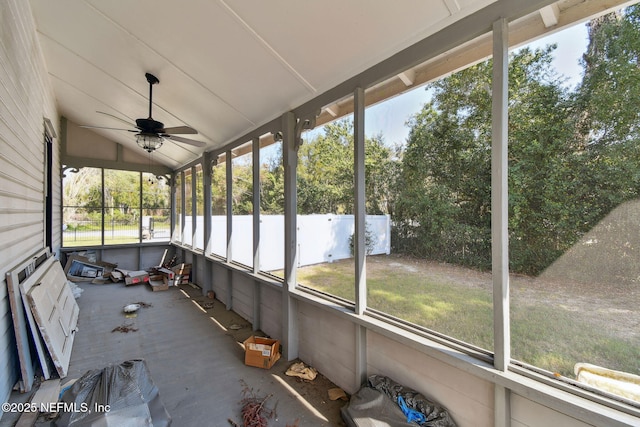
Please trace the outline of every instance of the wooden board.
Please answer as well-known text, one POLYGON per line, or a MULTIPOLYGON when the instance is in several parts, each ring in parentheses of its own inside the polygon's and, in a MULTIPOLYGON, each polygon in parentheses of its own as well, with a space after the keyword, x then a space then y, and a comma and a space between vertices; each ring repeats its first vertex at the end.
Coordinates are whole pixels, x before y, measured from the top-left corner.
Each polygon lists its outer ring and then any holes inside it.
MULTIPOLYGON (((49 257, 48 249, 42 249, 27 260, 6 273, 6 280, 14 330, 18 354, 21 374, 21 381, 20 386, 21 392, 28 392, 32 389, 35 374, 34 365, 34 358, 31 353, 29 326, 28 321, 28 317, 31 313, 25 310, 21 295, 19 288, 20 282, 24 282, 28 280, 35 281, 40 273, 36 271, 39 262, 41 266, 45 259, 49 257)), ((42 339, 37 333, 33 338, 37 350, 44 349, 42 339)), ((48 367, 45 361, 43 368, 43 373, 47 379, 49 377, 48 367)))
POLYGON ((70 359, 73 342, 77 325, 79 309, 71 290, 67 283, 66 275, 59 262, 55 260, 37 283, 28 288, 21 285, 21 293, 26 296, 32 312, 60 378, 66 377, 70 359))

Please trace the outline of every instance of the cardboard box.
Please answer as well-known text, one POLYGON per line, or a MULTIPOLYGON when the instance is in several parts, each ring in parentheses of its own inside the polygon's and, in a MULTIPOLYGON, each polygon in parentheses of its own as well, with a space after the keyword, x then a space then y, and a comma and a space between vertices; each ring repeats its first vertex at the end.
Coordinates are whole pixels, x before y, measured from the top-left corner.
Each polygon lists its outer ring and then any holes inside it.
POLYGON ((280 344, 279 340, 255 336, 251 336, 244 341, 245 353, 245 364, 249 366, 253 366, 265 369, 270 369, 273 365, 280 357, 280 344))
POLYGON ((160 291, 164 291, 168 290, 168 284, 167 277, 163 275, 153 275, 149 277, 149 282, 148 282, 153 292, 160 291))
MULTIPOLYGON (((126 286, 139 284, 144 283, 149 281, 149 275, 146 271, 142 270, 138 271, 126 271, 125 276, 125 284, 126 286)), ((124 273, 121 269, 120 271, 124 273)))

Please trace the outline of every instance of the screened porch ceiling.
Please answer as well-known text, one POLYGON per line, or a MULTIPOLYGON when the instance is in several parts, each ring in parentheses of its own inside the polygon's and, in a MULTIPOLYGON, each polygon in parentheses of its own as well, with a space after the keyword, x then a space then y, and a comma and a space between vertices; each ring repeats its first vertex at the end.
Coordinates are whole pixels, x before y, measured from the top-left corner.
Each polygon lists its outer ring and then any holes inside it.
MULTIPOLYGON (((286 0, 253 1, 239 0, 82 0, 30 0, 40 42, 60 114, 75 124, 132 129, 136 118, 147 118, 149 89, 145 73, 153 73, 161 82, 153 87, 153 118, 168 127, 187 125, 199 130, 197 135, 182 135, 207 143, 201 148, 168 140, 154 155, 155 160, 173 169, 198 159, 204 151, 217 150, 300 105, 314 101, 346 80, 375 68, 378 64, 417 42, 448 28, 461 20, 482 19, 482 9, 499 6, 510 19, 517 18, 510 31, 510 44, 517 45, 626 3, 619 0, 565 0, 555 3, 548 1, 458 0, 404 0, 400 1, 366 0, 326 0, 321 2, 286 0)), ((476 39, 477 34, 469 34, 470 43, 454 51, 438 54, 425 63, 387 65, 391 73, 368 87, 367 104, 378 102, 490 55, 491 41, 488 37, 476 39)), ((325 104, 317 123, 323 123, 351 112, 351 103, 335 99, 325 104)), ((94 131, 126 147, 137 150, 134 133, 119 130, 95 129, 94 131)))

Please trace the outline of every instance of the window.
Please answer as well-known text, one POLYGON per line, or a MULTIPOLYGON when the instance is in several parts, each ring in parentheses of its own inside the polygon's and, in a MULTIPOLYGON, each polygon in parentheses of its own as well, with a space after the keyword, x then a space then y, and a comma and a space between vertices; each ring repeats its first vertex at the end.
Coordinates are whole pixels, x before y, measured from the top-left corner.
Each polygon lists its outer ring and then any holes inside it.
POLYGON ((227 244, 227 218, 226 214, 227 210, 226 157, 223 155, 218 158, 216 163, 212 170, 212 183, 211 188, 212 210, 211 245, 212 249, 212 253, 226 258, 227 244))
POLYGON ((193 203, 194 203, 192 190, 193 178, 191 169, 184 170, 184 192, 185 198, 184 202, 185 210, 185 223, 183 227, 183 237, 182 241, 186 246, 193 246, 193 203))
POLYGON ((253 176, 252 167, 253 163, 252 148, 251 141, 238 147, 232 151, 231 173, 232 177, 232 252, 231 257, 233 261, 249 266, 253 266, 253 176))
POLYGON ((194 224, 195 244, 195 248, 200 249, 204 249, 204 184, 202 166, 203 165, 199 164, 195 166, 196 172, 195 178, 196 194, 196 223, 194 224))
POLYGON ((367 307, 485 350, 493 350, 493 309, 490 272, 491 266, 491 91, 491 62, 484 62, 475 66, 367 109, 365 113, 365 164, 367 221, 365 229, 365 240, 367 244, 367 307), (389 228, 392 232, 390 254, 376 248, 389 228), (384 226, 385 214, 392 225, 384 226))
POLYGON ((637 59, 638 49, 628 43, 640 39, 639 6, 632 6, 620 15, 609 15, 592 22, 591 26, 578 25, 561 35, 557 49, 540 43, 521 49, 512 56, 510 67, 521 78, 512 83, 510 100, 509 183, 510 215, 509 223, 511 278, 511 333, 513 358, 548 372, 574 379, 581 368, 579 362, 639 375, 640 345, 637 333, 640 297, 636 291, 640 270, 640 241, 638 231, 640 220, 640 141, 637 113, 628 114, 639 97, 637 59), (573 68, 562 67, 559 58, 565 59, 573 57, 573 68))
POLYGON ((63 246, 89 246, 137 243, 148 241, 169 240, 169 187, 151 175, 138 172, 93 168, 82 168, 76 173, 68 173, 63 179, 63 246))
POLYGON ((63 246, 67 247, 74 246, 83 246, 102 245, 103 211, 102 169, 96 168, 82 168, 78 170, 67 171, 63 178, 63 246))
POLYGON ((276 141, 275 143, 260 150, 260 244, 259 248, 260 254, 260 270, 267 272, 282 278, 284 277, 284 175, 282 141, 276 141))
POLYGON ((166 179, 160 177, 160 179, 149 173, 142 173, 142 236, 143 242, 166 241, 170 239, 170 213, 171 211, 169 194, 171 190, 166 179))
POLYGON ((354 203, 353 188, 353 120, 351 116, 307 132, 303 135, 304 143, 300 146, 298 154, 297 193, 298 265, 297 275, 298 283, 351 301, 355 300, 355 277, 353 260, 349 247, 349 240, 353 230, 354 219, 353 214, 354 203))
POLYGON ((176 181, 173 187, 175 203, 175 221, 173 237, 172 236, 173 241, 180 243, 182 242, 183 218, 183 202, 182 193, 182 174, 178 172, 175 176, 176 181))

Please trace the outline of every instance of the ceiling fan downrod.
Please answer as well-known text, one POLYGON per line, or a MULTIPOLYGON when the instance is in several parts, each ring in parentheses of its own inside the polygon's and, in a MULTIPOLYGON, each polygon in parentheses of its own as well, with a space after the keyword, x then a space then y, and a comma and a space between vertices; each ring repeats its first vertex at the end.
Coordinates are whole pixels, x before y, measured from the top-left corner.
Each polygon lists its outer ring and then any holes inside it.
POLYGON ((153 75, 149 73, 145 73, 145 76, 149 84, 149 119, 152 119, 152 99, 153 85, 159 83, 159 79, 153 75))

